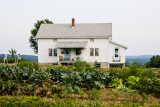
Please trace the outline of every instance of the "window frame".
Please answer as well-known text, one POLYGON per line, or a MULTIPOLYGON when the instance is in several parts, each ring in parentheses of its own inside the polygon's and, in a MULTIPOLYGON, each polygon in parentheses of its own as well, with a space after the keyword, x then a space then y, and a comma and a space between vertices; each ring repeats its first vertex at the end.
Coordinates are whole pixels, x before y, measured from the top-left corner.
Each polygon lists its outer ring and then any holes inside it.
POLYGON ((49 48, 48 51, 48 55, 49 57, 53 56, 52 48, 49 48))
POLYGON ((117 48, 115 48, 115 52, 114 57, 118 58, 119 56, 119 49, 117 48))
POLYGON ((96 48, 95 49, 95 56, 99 56, 99 48, 96 48), (96 49, 97 49, 97 55, 96 53, 96 49))
POLYGON ((120 47, 114 47, 114 53, 113 57, 114 59, 112 60, 119 61, 120 59, 120 47), (116 56, 116 52, 118 56, 117 58, 116 56), (117 53, 116 50, 116 49, 118 49, 117 53))
POLYGON ((53 48, 53 56, 56 57, 58 56, 58 52, 57 48, 53 48), (55 52, 55 50, 56 50, 56 51, 55 52))

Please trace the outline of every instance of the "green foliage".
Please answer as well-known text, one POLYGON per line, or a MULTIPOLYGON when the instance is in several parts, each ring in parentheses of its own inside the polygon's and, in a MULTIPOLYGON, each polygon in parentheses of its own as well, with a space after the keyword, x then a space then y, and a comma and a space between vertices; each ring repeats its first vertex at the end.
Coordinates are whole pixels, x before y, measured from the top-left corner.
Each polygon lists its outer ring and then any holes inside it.
POLYGON ((131 76, 129 77, 128 78, 126 83, 126 87, 127 86, 131 88, 136 88, 139 82, 140 77, 139 79, 139 77, 131 76))
POLYGON ((99 107, 103 106, 103 105, 96 101, 95 102, 91 102, 81 103, 77 101, 70 99, 54 99, 57 101, 48 101, 44 99, 38 97, 32 96, 22 96, 20 97, 10 97, 12 98, 6 97, 1 97, 0 100, 0 106, 3 107, 99 107))
POLYGON ((90 90, 86 92, 89 99, 92 100, 100 100, 102 92, 100 91, 102 90, 91 89, 93 90, 90 90))
POLYGON ((140 93, 144 93, 148 94, 152 93, 156 95, 155 96, 159 97, 160 96, 159 92, 160 94, 160 80, 155 78, 154 79, 148 78, 141 78, 133 76, 130 76, 127 81, 126 86, 127 86, 133 89, 137 89, 140 93))
POLYGON ((150 60, 146 65, 147 68, 152 67, 156 68, 160 68, 160 56, 158 54, 157 56, 153 56, 150 60))
POLYGON ((11 55, 11 59, 14 59, 14 55, 18 52, 16 50, 12 49, 10 50, 8 50, 11 55))
POLYGON ((139 70, 139 69, 136 62, 134 62, 133 61, 132 66, 129 67, 129 75, 132 76, 138 76, 140 71, 139 70))
POLYGON ((62 94, 63 89, 59 86, 55 86, 51 88, 51 94, 54 94, 52 95, 56 94, 60 97, 61 92, 62 94))
POLYGON ((45 72, 40 69, 41 70, 29 70, 29 67, 24 67, 21 69, 15 65, 10 66, 8 65, 0 65, 0 78, 4 81, 14 81, 18 83, 34 83, 38 85, 42 85, 42 82, 46 81, 51 78, 51 75, 49 70, 47 69, 45 69, 45 72))
POLYGON ((28 67, 30 72, 31 71, 34 69, 37 70, 39 69, 38 63, 34 62, 24 61, 22 61, 18 63, 17 66, 21 69, 25 68, 23 67, 28 67))
POLYGON ((41 91, 37 94, 41 96, 46 96, 48 91, 47 87, 43 87, 39 90, 41 91))
POLYGON ((12 94, 19 89, 19 84, 16 83, 12 81, 6 81, 0 80, 0 94, 2 95, 4 93, 8 94, 12 94))
POLYGON ((51 78, 54 83, 60 83, 61 85, 65 85, 67 87, 71 86, 73 90, 75 86, 77 86, 81 88, 85 88, 90 89, 94 88, 99 89, 104 88, 109 82, 111 78, 110 79, 109 72, 103 72, 99 69, 91 68, 92 67, 87 67, 83 70, 81 71, 77 71, 77 68, 76 70, 74 66, 73 68, 67 67, 67 69, 64 67, 53 67, 55 68, 51 69, 51 76, 52 74, 51 78))
POLYGON ((31 31, 31 35, 29 39, 30 46, 36 54, 37 52, 38 54, 38 46, 36 38, 35 38, 42 23, 43 24, 53 24, 53 22, 47 19, 43 19, 45 20, 37 20, 37 21, 34 25, 34 27, 31 31))
POLYGON ((121 83, 122 85, 122 79, 120 79, 117 77, 118 78, 114 78, 108 85, 108 87, 116 87, 120 85, 121 83))
POLYGON ((156 76, 154 72, 151 70, 146 70, 142 72, 141 71, 140 77, 143 78, 154 78, 156 76))
POLYGON ((75 63, 74 64, 75 70, 79 71, 80 72, 85 70, 86 66, 87 66, 89 65, 85 62, 80 61, 79 58, 77 58, 75 63))
POLYGON ((20 92, 21 90, 22 94, 27 95, 34 95, 36 90, 37 90, 38 86, 35 84, 28 84, 30 85, 22 86, 20 88, 20 92))

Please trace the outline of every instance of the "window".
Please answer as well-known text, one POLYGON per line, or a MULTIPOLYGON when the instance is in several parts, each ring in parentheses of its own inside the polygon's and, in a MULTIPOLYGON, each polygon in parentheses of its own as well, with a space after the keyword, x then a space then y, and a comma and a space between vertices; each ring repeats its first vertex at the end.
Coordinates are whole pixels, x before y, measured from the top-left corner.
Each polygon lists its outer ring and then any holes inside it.
POLYGON ((99 48, 95 48, 95 56, 99 56, 99 48))
POLYGON ((70 54, 69 49, 66 49, 65 52, 65 54, 70 54))
POLYGON ((49 56, 52 56, 52 50, 53 49, 49 48, 49 56))
POLYGON ((57 56, 57 49, 54 49, 54 56, 57 56))
POLYGON ((53 39, 53 42, 57 42, 57 39, 53 39))
POLYGON ((81 54, 81 50, 80 49, 76 49, 76 55, 80 55, 81 54))
POLYGON ((90 42, 94 42, 94 38, 92 38, 91 37, 90 42))
POLYGON ((118 53, 118 48, 116 48, 115 51, 115 57, 119 57, 118 55, 119 51, 118 53))
POLYGON ((90 48, 90 56, 94 56, 94 48, 90 48))

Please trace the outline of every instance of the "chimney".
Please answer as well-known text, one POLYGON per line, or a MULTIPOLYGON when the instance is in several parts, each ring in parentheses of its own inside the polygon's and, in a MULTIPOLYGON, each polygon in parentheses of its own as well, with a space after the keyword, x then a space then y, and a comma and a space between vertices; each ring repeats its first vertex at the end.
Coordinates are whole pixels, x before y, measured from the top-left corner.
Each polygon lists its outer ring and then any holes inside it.
POLYGON ((72 27, 75 27, 75 20, 76 19, 72 18, 72 27))

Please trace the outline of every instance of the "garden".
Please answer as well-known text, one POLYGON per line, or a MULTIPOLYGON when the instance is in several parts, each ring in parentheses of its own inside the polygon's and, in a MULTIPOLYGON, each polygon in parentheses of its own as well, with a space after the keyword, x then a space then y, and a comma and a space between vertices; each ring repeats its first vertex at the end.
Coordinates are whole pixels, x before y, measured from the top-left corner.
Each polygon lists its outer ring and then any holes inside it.
POLYGON ((160 107, 160 69, 156 68, 154 69, 150 68, 146 69, 143 67, 138 67, 135 62, 129 67, 124 68, 126 69, 116 68, 104 69, 96 67, 96 61, 94 66, 92 67, 85 62, 80 62, 82 61, 77 60, 75 64, 71 66, 53 66, 49 65, 47 66, 43 65, 39 65, 35 62, 22 61, 17 64, 0 64, 0 106, 4 107, 7 106, 16 106, 23 107, 27 106, 31 107, 40 106, 53 106, 64 107, 62 106, 71 107, 77 106, 84 107, 82 106, 93 107, 98 106, 111 107, 118 106, 122 107, 135 106, 142 106, 160 107))

